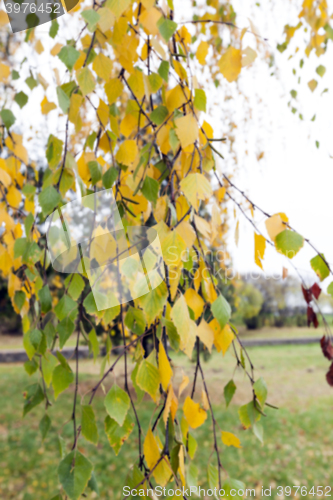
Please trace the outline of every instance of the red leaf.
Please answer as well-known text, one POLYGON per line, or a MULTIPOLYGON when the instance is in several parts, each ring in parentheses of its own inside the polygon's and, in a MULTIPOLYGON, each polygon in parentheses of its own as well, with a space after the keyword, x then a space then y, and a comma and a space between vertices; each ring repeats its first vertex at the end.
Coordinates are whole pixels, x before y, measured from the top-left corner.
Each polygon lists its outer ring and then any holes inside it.
POLYGON ((321 344, 322 351, 325 357, 329 360, 333 360, 333 346, 330 339, 324 335, 321 340, 320 342, 321 344))
POLYGON ((319 323, 318 322, 317 316, 312 307, 308 306, 307 311, 307 322, 309 327, 313 322, 314 327, 317 328, 319 323))
POLYGON ((303 285, 302 284, 302 289, 303 295, 308 305, 310 303, 312 299, 312 295, 310 290, 303 287, 303 285))
POLYGON ((311 292, 313 296, 317 299, 318 299, 321 292, 321 290, 320 286, 316 283, 314 283, 310 289, 311 292))
POLYGON ((326 375, 326 378, 329 385, 333 387, 333 363, 332 363, 329 370, 326 375))

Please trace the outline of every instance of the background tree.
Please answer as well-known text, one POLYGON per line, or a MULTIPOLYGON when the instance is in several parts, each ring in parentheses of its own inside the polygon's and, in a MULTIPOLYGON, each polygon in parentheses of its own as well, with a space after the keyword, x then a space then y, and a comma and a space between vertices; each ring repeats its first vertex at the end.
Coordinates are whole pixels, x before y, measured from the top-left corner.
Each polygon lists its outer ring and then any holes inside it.
MULTIPOLYGON (((199 115, 206 110, 206 92, 211 84, 228 86, 253 64, 258 52, 243 42, 248 29, 238 29, 236 13, 230 2, 209 1, 192 9, 185 21, 175 22, 179 2, 108 0, 74 7, 68 25, 52 21, 48 39, 34 29, 14 36, 7 31, 5 13, 1 11, 1 108, 0 211, 1 223, 0 266, 15 311, 23 317, 24 345, 30 360, 24 366, 29 375, 38 371, 41 379, 25 391, 24 416, 41 403, 46 411, 40 424, 44 437, 50 426, 50 405, 73 383, 73 437, 57 469, 64 493, 71 499, 78 499, 88 487, 97 489, 92 463, 78 449, 79 438, 98 444, 98 436, 93 405, 96 393, 121 359, 125 367, 124 389, 114 383, 105 398, 105 430, 116 454, 134 429, 138 437, 138 456, 128 481, 132 486, 150 487, 153 481, 163 486, 172 480, 178 485, 186 484, 185 464, 195 459, 196 444, 190 430, 200 427, 211 415, 214 460, 209 465, 210 487, 237 488, 242 484, 226 476, 219 451, 222 446, 240 447, 240 439, 228 429, 220 429, 213 411, 201 361, 201 350, 215 348, 224 355, 229 348, 234 349, 236 365, 242 368, 249 379, 249 402, 238 409, 242 425, 263 440, 261 421, 267 401, 267 387, 262 378, 255 380, 254 367, 235 330, 229 323, 231 307, 218 288, 218 280, 206 256, 210 250, 218 250, 225 239, 226 204, 236 206, 255 229, 255 261, 261 269, 267 243, 291 260, 306 243, 314 250, 311 265, 321 280, 333 272, 323 255, 291 227, 285 214, 269 215, 248 198, 223 171, 223 143, 232 148, 232 137, 216 137, 212 126, 199 115), (126 305, 98 311, 85 272, 68 276, 52 271, 46 245, 46 216, 72 199, 112 188, 124 225, 153 225, 161 240, 166 278, 156 290, 126 305), (95 382, 80 403, 78 398, 79 378, 78 342, 85 338, 96 358, 99 350, 96 327, 106 332, 107 352, 101 363, 101 379, 95 382), (197 346, 192 391, 180 407, 179 396, 189 381, 185 378, 179 388, 173 385, 169 348, 190 357, 197 346), (147 430, 142 427, 135 408, 146 392, 158 408, 147 430), (77 337, 74 372, 61 351, 73 331, 77 337), (113 332, 120 332, 124 348, 116 360, 110 358, 113 332), (252 218, 254 210, 266 216, 267 237, 259 232, 252 218), (142 346, 144 337, 154 333, 154 348, 148 357, 142 346), (204 389, 201 400, 195 390, 198 377, 202 378, 204 389), (131 352, 135 366, 131 376, 128 370, 128 358, 131 352), (130 377, 138 398, 130 391, 130 377), (200 75, 209 76, 209 84, 200 75)), ((304 1, 296 28, 286 27, 286 38, 280 49, 284 50, 297 30, 303 28, 309 40, 306 55, 314 49, 318 56, 324 53, 332 33, 327 2, 304 1)), ((308 304, 308 321, 318 324, 313 305, 321 292, 318 285, 307 288, 303 282, 304 296, 308 304)), ((263 40, 251 28, 250 33, 263 57, 271 60, 263 40)), ((229 403, 236 388, 231 379, 224 389, 229 403)), ((331 360, 329 328, 323 350, 331 360)), ((326 378, 332 384, 332 368, 326 378)), ((99 263, 100 253, 93 256, 99 263)))

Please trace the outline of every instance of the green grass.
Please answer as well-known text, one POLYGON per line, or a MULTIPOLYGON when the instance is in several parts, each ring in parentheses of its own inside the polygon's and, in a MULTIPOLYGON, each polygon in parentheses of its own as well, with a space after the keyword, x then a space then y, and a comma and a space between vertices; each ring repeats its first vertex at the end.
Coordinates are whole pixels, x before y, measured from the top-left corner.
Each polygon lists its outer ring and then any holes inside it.
MULTIPOLYGON (((237 414, 238 405, 247 403, 251 398, 251 389, 243 373, 237 371, 234 378, 237 386, 234 402, 227 411, 223 399, 223 387, 233 374, 235 361, 230 351, 224 358, 216 353, 203 365, 220 429, 235 433, 241 439, 242 449, 227 448, 220 443, 222 462, 231 477, 242 480, 248 488, 257 488, 257 495, 262 484, 266 487, 301 485, 308 486, 329 485, 332 480, 333 434, 332 416, 333 402, 332 388, 328 387, 325 380, 328 364, 317 345, 250 348, 249 353, 257 369, 256 376, 262 375, 267 382, 269 389, 268 401, 280 407, 279 411, 267 409, 267 418, 262 418, 265 432, 265 442, 262 446, 251 432, 242 430, 237 414)), ((38 377, 29 378, 20 365, 0 365, 0 500, 49 500, 59 491, 56 470, 60 459, 57 440, 58 432, 65 439, 69 450, 73 439, 73 428, 71 420, 73 390, 69 390, 60 396, 57 402, 49 411, 53 427, 43 444, 41 440, 38 425, 43 413, 43 408, 39 407, 22 419, 23 389, 38 377)), ((104 434, 103 423, 105 412, 102 393, 98 393, 93 406, 98 419, 100 441, 97 448, 80 438, 79 449, 90 458, 94 465, 102 499, 121 499, 129 467, 137 458, 137 432, 134 431, 116 458, 104 434)), ((201 485, 206 485, 206 473, 208 461, 215 459, 212 448, 211 420, 207 419, 204 426, 193 432, 199 444, 195 458, 201 485)), ((90 361, 84 361, 81 367, 80 396, 86 394, 93 386, 98 377, 98 368, 90 361)), ((175 387, 179 384, 183 372, 193 377, 194 365, 183 356, 174 356, 175 387)), ((145 432, 147 430, 154 406, 152 402, 144 400, 137 410, 145 432)), ((122 366, 116 372, 117 383, 121 385, 123 381, 122 366)), ((197 394, 199 398, 202 386, 199 382, 197 394)), ((112 382, 111 377, 106 384, 107 390, 112 382)), ((94 494, 89 494, 88 498, 94 498, 94 494)))

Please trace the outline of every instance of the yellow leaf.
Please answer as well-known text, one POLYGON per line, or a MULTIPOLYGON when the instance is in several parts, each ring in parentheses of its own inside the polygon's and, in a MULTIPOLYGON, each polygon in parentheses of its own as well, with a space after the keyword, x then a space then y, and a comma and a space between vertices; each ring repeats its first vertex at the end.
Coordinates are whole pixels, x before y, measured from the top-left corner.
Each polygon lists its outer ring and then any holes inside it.
POLYGON ((229 432, 223 431, 221 431, 221 437, 223 444, 225 444, 227 446, 233 446, 237 448, 241 448, 242 447, 241 444, 240 439, 233 434, 229 432))
POLYGON ((145 8, 146 9, 148 10, 152 8, 155 4, 155 1, 157 0, 142 0, 142 4, 145 8))
POLYGON ((157 442, 153 434, 151 429, 149 428, 144 442, 143 449, 145 458, 148 466, 150 470, 154 468, 153 475, 159 485, 164 486, 168 481, 172 473, 167 456, 155 467, 161 455, 158 446, 157 442))
POLYGON ((195 403, 189 396, 186 399, 183 407, 184 415, 190 427, 194 429, 200 427, 205 421, 207 417, 207 412, 200 407, 199 403, 195 403))
POLYGON ((262 269, 263 269, 262 262, 264 255, 266 247, 266 240, 263 236, 256 233, 254 233, 255 243, 255 263, 262 269))
POLYGON ((138 128, 138 119, 132 114, 126 114, 122 121, 120 125, 120 131, 126 138, 129 137, 132 132, 138 128))
POLYGON ((18 208, 21 201, 22 196, 19 190, 17 190, 13 185, 9 187, 7 194, 7 200, 10 205, 15 208, 18 208))
POLYGON ((1 168, 0 169, 0 183, 2 183, 7 189, 9 185, 10 185, 12 181, 10 176, 6 171, 1 168))
POLYGON ((177 198, 176 203, 176 207, 177 219, 179 220, 184 218, 185 221, 189 220, 190 214, 189 214, 185 217, 190 207, 186 199, 183 195, 182 195, 177 198))
POLYGON ((232 342, 234 339, 234 334, 231 329, 229 325, 227 324, 223 329, 218 332, 219 333, 214 332, 214 345, 219 353, 222 349, 223 356, 225 355, 232 342))
POLYGON ((55 103, 51 102, 49 102, 46 96, 46 94, 42 102, 41 103, 41 110, 42 114, 47 114, 54 109, 56 109, 56 107, 55 103))
POLYGON ((7 277, 13 264, 13 260, 8 252, 5 247, 0 244, 0 269, 2 272, 4 277, 7 277))
POLYGON ((203 388, 201 395, 201 400, 203 408, 207 411, 211 408, 210 407, 207 395, 205 390, 203 388))
POLYGON ((199 208, 199 204, 200 200, 204 200, 210 198, 212 194, 212 189, 209 181, 205 178, 203 174, 196 173, 190 174, 181 181, 180 184, 181 188, 189 202, 194 206, 197 211, 199 208))
POLYGON ((77 70, 76 74, 77 80, 83 95, 85 96, 92 92, 94 90, 96 83, 95 84, 95 79, 93 75, 88 67, 84 67, 78 70, 77 70))
POLYGON ((138 150, 136 142, 133 140, 125 140, 120 146, 118 150, 116 155, 116 159, 119 163, 124 165, 129 166, 133 163, 136 158, 138 154, 138 150))
POLYGON ((209 223, 204 219, 203 218, 196 215, 194 215, 195 224, 197 228, 197 229, 204 237, 205 238, 209 239, 211 235, 211 227, 209 223))
POLYGON ((173 374, 173 372, 162 342, 160 342, 159 345, 159 370, 160 374, 161 384, 165 392, 167 390, 170 381, 173 374))
POLYGON ((180 107, 187 102, 190 95, 190 91, 186 88, 184 89, 179 85, 177 85, 177 86, 170 90, 166 92, 166 106, 171 114, 174 110, 175 109, 180 107))
POLYGON ((164 195, 157 200, 155 209, 153 211, 154 217, 157 222, 164 221, 166 217, 168 209, 168 200, 169 200, 167 195, 164 195))
POLYGON ((163 259, 168 266, 177 266, 180 264, 181 260, 184 255, 186 249, 186 245, 182 237, 174 230, 169 232, 169 233, 163 240, 161 244, 162 251, 163 255, 163 259))
POLYGON ((4 10, 1 10, 0 13, 0 27, 2 27, 9 23, 9 20, 7 14, 4 10))
POLYGON ((190 318, 187 304, 183 295, 181 294, 177 300, 171 311, 171 318, 174 323, 176 327, 181 340, 182 345, 186 345, 186 344, 189 339, 191 325, 190 327, 190 318))
POLYGON ((183 374, 183 378, 181 383, 179 387, 178 397, 180 398, 181 395, 187 386, 188 386, 189 382, 189 377, 187 375, 183 374))
POLYGON ((112 62, 110 58, 106 56, 102 53, 99 53, 95 58, 93 62, 93 69, 99 77, 105 80, 106 82, 109 78, 112 70, 112 62))
POLYGON ((62 44, 58 43, 56 43, 53 48, 52 48, 50 52, 52 56, 56 56, 60 51, 63 46, 62 44))
POLYGON ((213 330, 207 322, 203 319, 197 329, 197 334, 200 339, 204 344, 210 352, 211 352, 214 341, 214 332, 213 330))
POLYGON ((155 8, 153 7, 152 9, 146 10, 140 15, 139 22, 144 28, 148 34, 154 35, 158 35, 159 31, 157 25, 158 20, 160 19, 162 14, 155 8))
POLYGON ((311 91, 311 92, 315 92, 313 91, 317 88, 318 82, 314 79, 312 79, 312 80, 308 82, 308 85, 311 91))
POLYGON ((190 223, 186 220, 183 220, 176 228, 175 230, 183 239, 186 244, 186 246, 189 250, 193 245, 196 239, 196 235, 194 230, 190 223))
POLYGON ((239 239, 239 219, 236 224, 235 233, 235 242, 237 247, 238 247, 239 239))
POLYGON ((287 228, 285 224, 283 224, 283 220, 281 216, 281 214, 276 214, 271 217, 265 221, 266 228, 270 238, 274 241, 276 236, 287 228))
POLYGON ((100 99, 99 106, 97 110, 97 115, 100 121, 104 128, 107 126, 109 119, 109 108, 106 104, 102 99, 100 99))
POLYGON ((1 62, 0 63, 0 81, 5 82, 7 82, 8 79, 10 74, 10 67, 7 65, 1 62))
POLYGON ((201 41, 198 47, 196 54, 196 56, 198 60, 201 65, 205 65, 206 63, 206 57, 208 53, 209 45, 207 42, 203 41, 201 41))
POLYGON ((204 301, 201 297, 194 289, 190 288, 188 289, 187 289, 184 296, 187 304, 190 307, 194 313, 195 320, 197 320, 201 315, 203 311, 204 307, 204 301))
POLYGON ((188 357, 191 361, 194 347, 197 335, 197 327, 196 322, 190 319, 189 323, 190 327, 188 337, 185 343, 185 341, 181 339, 180 348, 188 357))
POLYGON ((122 93, 123 89, 123 85, 121 81, 117 78, 113 78, 109 82, 105 84, 104 88, 108 99, 108 102, 110 105, 114 103, 122 93))
POLYGON ((100 15, 100 19, 98 22, 98 26, 103 33, 107 31, 114 25, 115 21, 115 15, 109 8, 103 7, 98 10, 98 12, 100 15))
POLYGON ((232 82, 236 80, 241 70, 242 64, 242 55, 240 50, 230 46, 222 56, 218 63, 220 71, 223 75, 228 81, 228 82, 232 82))
POLYGON ((175 120, 176 127, 176 133, 180 141, 182 148, 184 149, 195 142, 198 138, 198 124, 194 116, 189 114, 189 115, 184 116, 175 120))
POLYGON ((253 63, 255 60, 257 56, 257 54, 255 50, 248 46, 243 50, 242 51, 242 67, 245 67, 253 63))
POLYGON ((35 49, 38 54, 40 54, 44 51, 44 47, 40 39, 38 40, 37 41, 35 45, 35 49))
POLYGON ((174 394, 173 387, 171 383, 168 390, 168 392, 164 410, 163 413, 163 420, 166 427, 167 423, 171 407, 172 401, 174 394))

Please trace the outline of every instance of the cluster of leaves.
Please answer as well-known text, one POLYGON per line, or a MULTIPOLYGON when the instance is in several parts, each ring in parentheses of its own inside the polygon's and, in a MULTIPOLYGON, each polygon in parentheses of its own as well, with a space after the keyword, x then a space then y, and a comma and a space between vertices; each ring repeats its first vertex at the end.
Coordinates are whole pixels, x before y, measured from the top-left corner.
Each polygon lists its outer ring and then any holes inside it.
MULTIPOLYGON (((164 487, 170 480, 182 485, 196 483, 198 471, 194 461, 197 444, 192 431, 205 423, 209 412, 212 420, 214 457, 207 467, 210 488, 221 487, 223 470, 219 448, 223 446, 240 447, 240 439, 227 429, 220 429, 214 415, 201 363, 202 351, 215 349, 223 356, 232 347, 237 366, 244 370, 250 382, 250 401, 238 410, 243 429, 251 428, 262 442, 263 430, 260 420, 266 404, 267 388, 262 378, 255 380, 253 366, 230 320, 231 307, 218 288, 218 281, 205 255, 224 244, 226 221, 226 201, 234 203, 255 228, 255 261, 261 269, 267 241, 290 260, 301 248, 305 239, 291 228, 285 214, 265 215, 269 240, 259 232, 253 219, 253 211, 259 208, 244 195, 241 203, 234 198, 235 185, 223 174, 219 173, 216 158, 223 157, 213 144, 226 138, 215 138, 212 126, 200 116, 206 109, 206 92, 200 86, 194 72, 198 67, 207 67, 213 82, 235 82, 242 70, 254 62, 257 52, 241 45, 246 30, 237 30, 235 14, 230 4, 208 0, 209 11, 190 20, 189 28, 174 21, 174 6, 171 0, 162 8, 153 0, 108 0, 89 8, 76 7, 71 15, 79 23, 77 40, 57 41, 50 51, 58 82, 53 103, 46 76, 32 73, 24 80, 15 68, 9 50, 4 48, 7 60, 0 63, 0 78, 8 99, 1 111, 0 208, 1 224, 0 271, 8 281, 8 292, 15 310, 22 318, 25 348, 29 359, 24 365, 28 375, 39 372, 40 382, 29 386, 25 394, 24 416, 41 403, 45 403, 45 414, 39 425, 44 439, 51 425, 49 407, 69 386, 74 385, 73 418, 73 441, 70 453, 63 447, 58 473, 63 490, 70 499, 77 500, 88 487, 98 490, 91 462, 77 450, 80 436, 97 445, 98 433, 93 406, 94 396, 120 360, 124 361, 125 383, 123 388, 114 383, 105 397, 105 431, 116 455, 135 427, 138 431, 138 460, 130 474, 128 485, 149 487, 153 479, 164 487), (155 228, 161 241, 166 279, 156 289, 129 304, 98 311, 85 272, 64 276, 52 273, 46 245, 44 220, 53 210, 71 200, 79 192, 84 195, 112 188, 125 227, 144 224, 155 228), (41 91, 41 115, 57 116, 63 126, 63 133, 50 133, 40 167, 29 160, 27 137, 20 135, 15 115, 8 103, 10 97, 20 109, 30 104, 25 84, 31 92, 41 91), (88 399, 78 403, 80 339, 84 339, 96 360, 101 350, 96 327, 101 327, 106 336, 106 353, 101 362, 101 379, 91 388, 88 399), (192 388, 181 405, 180 397, 190 383, 185 375, 178 388, 173 381, 174 370, 170 354, 170 349, 196 359, 192 388), (159 409, 157 418, 144 437, 136 407, 145 395, 153 400, 159 409), (71 335, 76 335, 75 371, 62 352, 71 335), (119 331, 124 345, 116 361, 111 361, 112 341, 115 331, 119 331), (226 46, 220 30, 227 25, 232 41, 226 46), (144 347, 144 340, 152 334, 155 340, 150 354, 144 347), (196 393, 197 377, 202 379, 204 389, 199 399, 196 393), (135 370, 128 372, 128 355, 132 355, 135 370), (136 401, 129 388, 130 382, 136 391, 136 401)), ((324 257, 317 252, 310 264, 322 280, 332 271, 324 257)), ((39 55, 45 50, 41 39, 37 39, 33 30, 28 30, 24 42, 39 55)), ((224 388, 227 407, 236 391, 235 382, 231 379, 224 388)), ((93 258, 101 263, 104 249, 92 246, 93 258)), ((55 19, 50 28, 50 39, 56 38, 60 26, 55 19)), ((224 478, 225 489, 232 487, 232 480, 224 478)))

